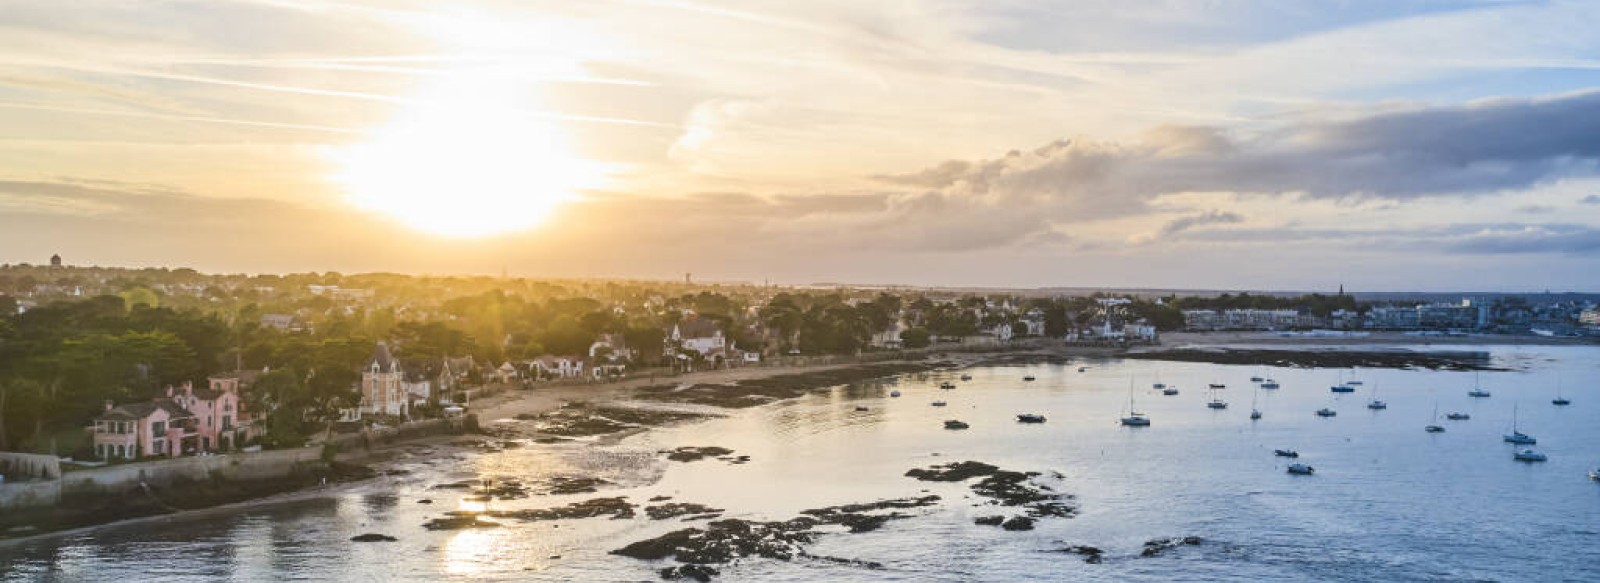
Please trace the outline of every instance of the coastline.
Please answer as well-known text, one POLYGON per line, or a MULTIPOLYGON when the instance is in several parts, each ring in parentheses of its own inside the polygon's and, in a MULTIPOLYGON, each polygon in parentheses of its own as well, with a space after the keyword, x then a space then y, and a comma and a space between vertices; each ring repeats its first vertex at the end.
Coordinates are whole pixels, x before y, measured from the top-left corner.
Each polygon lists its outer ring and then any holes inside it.
MULTIPOLYGON (((992 364, 1020 364, 1038 362, 1065 362, 1076 358, 1117 356, 1130 352, 1125 349, 1077 347, 1057 345, 1021 344, 982 351, 928 351, 897 359, 868 362, 753 367, 694 372, 663 378, 641 377, 613 383, 551 386, 525 390, 513 390, 486 397, 472 408, 484 432, 463 435, 440 434, 391 441, 338 455, 339 463, 384 463, 392 453, 407 446, 441 444, 460 440, 466 435, 491 441, 497 437, 491 429, 500 420, 542 418, 580 403, 587 407, 610 408, 670 407, 686 403, 648 398, 641 392, 677 386, 677 391, 693 387, 732 388, 744 382, 790 377, 807 382, 799 391, 818 390, 839 384, 830 374, 880 366, 906 366, 929 370, 937 368, 962 368, 992 364)), ((1171 333, 1161 345, 1137 348, 1142 353, 1240 345, 1270 344, 1279 349, 1331 345, 1348 346, 1595 345, 1587 339, 1494 336, 1426 337, 1389 333, 1360 337, 1278 337, 1268 333, 1171 333)), ((261 496, 199 508, 131 517, 0 539, 0 549, 93 532, 99 529, 243 511, 334 496, 372 482, 370 477, 353 480, 294 488, 261 496)), ((606 443, 649 430, 658 425, 696 422, 715 415, 701 414, 682 421, 669 421, 592 434, 606 443)), ((696 405, 705 410, 732 410, 721 405, 696 405)), ((771 399, 756 406, 799 397, 795 395, 771 399)), ((913 373, 908 369, 867 378, 913 373)))

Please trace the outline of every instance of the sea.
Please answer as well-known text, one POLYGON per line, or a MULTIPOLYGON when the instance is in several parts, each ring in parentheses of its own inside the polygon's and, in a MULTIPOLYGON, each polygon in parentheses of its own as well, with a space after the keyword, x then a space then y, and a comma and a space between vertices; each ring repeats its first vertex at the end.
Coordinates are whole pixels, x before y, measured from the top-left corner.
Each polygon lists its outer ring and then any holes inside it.
POLYGON ((490 452, 467 446, 410 446, 380 467, 393 475, 263 504, 133 522, 0 545, 0 581, 656 581, 668 561, 643 561, 609 553, 623 545, 703 523, 633 517, 524 522, 508 520, 499 528, 431 532, 421 525, 462 503, 463 492, 433 487, 468 478, 538 480, 556 476, 597 476, 613 483, 597 492, 490 502, 497 509, 552 507, 597 497, 624 496, 643 507, 652 496, 714 506, 727 518, 783 521, 811 508, 935 494, 942 500, 869 533, 826 533, 806 549, 810 555, 876 563, 748 557, 720 567, 725 581, 1600 581, 1600 485, 1586 474, 1600 465, 1600 351, 1588 346, 1449 346, 1486 353, 1495 372, 1290 368, 1103 358, 1060 363, 944 370, 821 390, 800 399, 723 413, 727 416, 609 439, 513 447, 490 452), (1042 472, 1037 482, 1076 497, 1077 517, 1041 519, 1030 532, 973 524, 976 517, 1002 513, 963 483, 921 482, 905 476, 907 470, 964 460, 980 461, 1011 470, 1042 472), (660 452, 683 446, 721 446, 750 460, 667 461, 660 452), (1548 462, 1519 463, 1502 437, 1514 426, 1535 437, 1548 462), (1202 541, 1144 558, 1145 541, 1186 536, 1202 541), (1076 544, 1104 550, 1099 564, 1060 550, 1076 544), (1118 425, 1130 406, 1153 420, 1148 428, 1118 425), (351 542, 363 532, 393 535, 395 543, 351 542), (1289 475, 1286 466, 1295 460, 1315 467, 1314 476, 1289 475), (1017 423, 1018 413, 1041 413, 1047 423, 1017 423), (1334 394, 1331 385, 1358 381, 1355 393, 1334 394), (1282 388, 1264 391, 1251 377, 1273 378, 1282 388), (1230 405, 1221 411, 1204 406, 1213 395, 1230 405), (1470 421, 1444 421, 1448 412, 1468 412, 1470 421), (1158 382, 1180 389, 1170 397, 1152 388, 1158 382), (1274 456, 1274 449, 1296 449, 1297 460, 1274 456), (967 422, 967 430, 944 429, 950 418, 967 422), (1492 397, 1470 398, 1467 391, 1482 386, 1492 397), (1365 407, 1374 397, 1389 404, 1383 411, 1365 407), (1423 431, 1432 422, 1447 427, 1443 434, 1423 431), (1573 403, 1554 406, 1558 391, 1573 403))

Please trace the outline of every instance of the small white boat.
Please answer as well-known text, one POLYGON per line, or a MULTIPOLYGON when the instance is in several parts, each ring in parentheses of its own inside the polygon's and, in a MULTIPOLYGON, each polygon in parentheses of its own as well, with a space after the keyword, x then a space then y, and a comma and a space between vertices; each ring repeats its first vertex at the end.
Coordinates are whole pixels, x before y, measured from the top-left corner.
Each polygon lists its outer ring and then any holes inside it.
POLYGON ((1275 449, 1274 452, 1275 456, 1282 457, 1294 458, 1298 458, 1299 454, 1295 450, 1289 449, 1275 449))
POLYGON ((1269 390, 1275 390, 1280 388, 1280 384, 1276 381, 1271 379, 1268 379, 1261 384, 1261 388, 1269 390))
POLYGON ((1387 409, 1387 403, 1381 400, 1376 397, 1376 384, 1371 392, 1371 400, 1367 403, 1367 408, 1373 410, 1380 410, 1387 409))
POLYGON ((890 393, 890 397, 899 397, 902 395, 901 391, 897 390, 892 390, 890 393))
POLYGON ((1257 420, 1261 419, 1263 415, 1262 412, 1256 409, 1252 409, 1250 416, 1250 420, 1257 420))
POLYGON ((1251 382, 1261 382, 1265 380, 1263 377, 1257 376, 1253 376, 1249 378, 1251 382))
POLYGON ((972 380, 972 376, 969 374, 964 374, 960 376, 960 380, 964 381, 968 381, 972 380))
POLYGON ((932 406, 939 407, 943 407, 947 405, 946 401, 940 400, 936 400, 931 403, 932 406))
POLYGON ((1033 381, 1037 378, 1033 375, 1027 375, 1022 378, 1023 381, 1033 381))
POLYGON ((1355 388, 1348 384, 1342 384, 1330 387, 1330 391, 1334 393, 1355 393, 1355 388))
POLYGON ((1468 392, 1468 396, 1476 398, 1484 398, 1492 396, 1489 391, 1479 388, 1468 392))
POLYGON ((1179 389, 1174 386, 1170 386, 1162 389, 1162 394, 1168 396, 1173 396, 1179 394, 1179 389))
POLYGON ((1166 390, 1166 384, 1157 382, 1152 385, 1152 390, 1166 390))
POLYGON ((965 422, 957 420, 946 420, 944 423, 944 428, 950 430, 961 430, 968 429, 970 426, 965 422))
POLYGON ((870 411, 868 410, 870 409, 866 406, 855 406, 855 411, 860 412, 870 411))
POLYGON ((1425 431, 1429 433, 1441 433, 1445 431, 1444 427, 1437 424, 1438 414, 1438 408, 1436 403, 1431 417, 1430 418, 1430 424, 1425 427, 1425 431))
POLYGON ((1207 407, 1213 409, 1226 409, 1228 406, 1227 402, 1219 399, 1214 399, 1207 403, 1207 407))
POLYGON ((1333 417, 1337 415, 1337 412, 1331 409, 1327 408, 1323 408, 1316 411, 1316 415, 1322 417, 1333 417))
POLYGON ((1078 367, 1077 372, 1081 373, 1086 372, 1087 368, 1088 367, 1078 367))
POLYGON ((1460 412, 1452 412, 1446 415, 1446 419, 1451 420, 1468 420, 1472 417, 1468 414, 1460 412))
POLYGON ((1588 475, 1590 479, 1596 481, 1600 481, 1600 468, 1595 468, 1597 469, 1590 470, 1588 475))
POLYGON ((1226 385, 1222 383, 1212 383, 1208 385, 1208 388, 1218 390, 1222 389, 1226 389, 1226 385))
POLYGON ((1121 418, 1120 423, 1125 426, 1150 426, 1151 422, 1149 418, 1140 413, 1135 412, 1121 418))
POLYGON ((1566 406, 1571 404, 1571 401, 1563 396, 1561 390, 1561 383, 1559 375, 1557 379, 1556 397, 1551 401, 1553 405, 1560 406, 1566 406))
POLYGON ((1314 474, 1314 468, 1310 465, 1299 463, 1288 465, 1287 473, 1298 475, 1310 475, 1314 474))
POLYGON ((939 388, 941 389, 948 390, 955 389, 956 385, 953 383, 948 381, 940 382, 939 388))
POLYGON ((1445 432, 1445 427, 1438 425, 1427 425, 1424 430, 1429 433, 1440 433, 1445 432))
POLYGON ((1046 419, 1043 415, 1031 413, 1025 413, 1023 414, 1018 414, 1017 417, 1018 422, 1027 423, 1044 423, 1046 419))
POLYGON ((1546 455, 1531 448, 1524 448, 1516 451, 1514 455, 1514 460, 1528 462, 1543 462, 1548 460, 1546 455))

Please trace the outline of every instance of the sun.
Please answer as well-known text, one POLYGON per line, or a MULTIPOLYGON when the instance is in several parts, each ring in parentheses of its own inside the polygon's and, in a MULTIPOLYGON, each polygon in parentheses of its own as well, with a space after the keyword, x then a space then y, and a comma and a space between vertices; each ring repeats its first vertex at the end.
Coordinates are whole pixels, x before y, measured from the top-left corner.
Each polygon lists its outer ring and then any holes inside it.
POLYGON ((560 123, 538 114, 535 97, 513 74, 492 70, 467 70, 441 76, 417 97, 407 99, 398 117, 362 142, 337 150, 333 156, 339 169, 333 178, 353 205, 385 215, 418 230, 453 237, 483 237, 530 229, 544 221, 558 205, 575 197, 582 190, 603 186, 608 171, 605 165, 576 156, 560 123))

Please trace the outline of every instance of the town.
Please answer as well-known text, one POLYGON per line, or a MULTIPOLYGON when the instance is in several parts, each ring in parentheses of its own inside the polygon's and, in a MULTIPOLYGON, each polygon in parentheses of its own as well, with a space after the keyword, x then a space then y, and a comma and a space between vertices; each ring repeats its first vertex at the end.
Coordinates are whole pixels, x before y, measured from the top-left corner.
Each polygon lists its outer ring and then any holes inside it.
MULTIPOLYGON (((69 468, 223 452, 306 447, 343 433, 463 414, 474 398, 503 391, 668 376, 701 370, 803 363, 806 359, 1046 343, 1121 346, 1156 343, 1163 332, 1258 331, 1311 334, 1382 330, 1423 334, 1600 335, 1595 296, 1571 294, 1501 295, 1454 300, 1362 297, 1347 293, 1311 294, 1009 291, 1005 292, 857 287, 790 287, 718 283, 562 280, 479 277, 418 277, 384 274, 209 275, 186 269, 129 269, 67 266, 56 256, 46 265, 6 265, 0 272, 0 450, 59 456, 69 468)), ((14 470, 5 479, 26 479, 14 470)))

